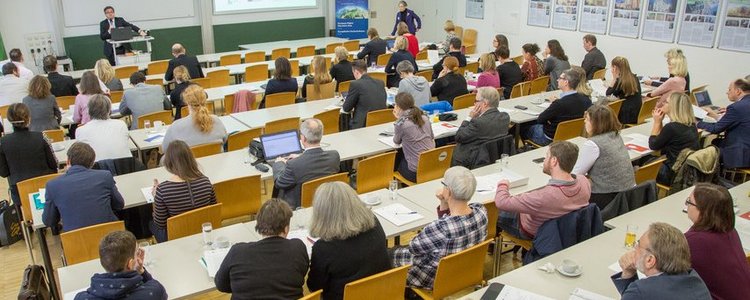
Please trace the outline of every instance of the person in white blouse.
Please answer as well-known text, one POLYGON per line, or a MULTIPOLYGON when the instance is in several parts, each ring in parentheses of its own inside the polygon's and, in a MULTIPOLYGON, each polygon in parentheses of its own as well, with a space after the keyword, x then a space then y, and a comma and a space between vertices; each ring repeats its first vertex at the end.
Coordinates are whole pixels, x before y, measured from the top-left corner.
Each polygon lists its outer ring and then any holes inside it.
POLYGON ((23 55, 20 49, 14 48, 9 51, 9 57, 10 61, 16 65, 18 69, 19 77, 27 80, 31 80, 35 74, 31 70, 26 67, 23 63, 24 62, 23 55))
POLYGON ((111 111, 111 104, 110 99, 103 95, 98 94, 91 97, 88 103, 88 109, 91 120, 84 126, 77 127, 76 135, 76 139, 81 142, 85 142, 91 146, 96 154, 96 161, 129 157, 133 157, 129 145, 129 137, 127 125, 122 121, 109 118, 111 111))

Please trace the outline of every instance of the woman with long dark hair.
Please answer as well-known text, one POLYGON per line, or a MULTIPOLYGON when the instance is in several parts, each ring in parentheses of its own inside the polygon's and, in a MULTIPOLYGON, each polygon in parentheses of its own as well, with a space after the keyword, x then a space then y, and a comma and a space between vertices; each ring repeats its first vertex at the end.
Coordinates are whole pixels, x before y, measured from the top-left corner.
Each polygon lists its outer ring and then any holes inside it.
POLYGON ((420 153, 435 148, 434 136, 431 125, 427 116, 420 108, 415 106, 414 100, 411 94, 405 93, 398 93, 395 98, 395 104, 393 113, 397 120, 394 125, 394 135, 393 140, 395 144, 401 144, 403 152, 400 161, 397 161, 397 170, 405 178, 416 183, 416 177, 417 165, 420 153))

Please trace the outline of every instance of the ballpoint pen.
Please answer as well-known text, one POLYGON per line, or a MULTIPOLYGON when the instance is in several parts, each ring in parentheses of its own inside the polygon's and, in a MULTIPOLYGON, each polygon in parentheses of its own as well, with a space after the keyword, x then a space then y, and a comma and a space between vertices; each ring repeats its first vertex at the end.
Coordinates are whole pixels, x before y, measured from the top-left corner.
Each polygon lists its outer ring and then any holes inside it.
POLYGON ((417 214, 417 212, 415 211, 410 211, 412 212, 398 213, 398 212, 394 214, 399 215, 404 215, 417 214))

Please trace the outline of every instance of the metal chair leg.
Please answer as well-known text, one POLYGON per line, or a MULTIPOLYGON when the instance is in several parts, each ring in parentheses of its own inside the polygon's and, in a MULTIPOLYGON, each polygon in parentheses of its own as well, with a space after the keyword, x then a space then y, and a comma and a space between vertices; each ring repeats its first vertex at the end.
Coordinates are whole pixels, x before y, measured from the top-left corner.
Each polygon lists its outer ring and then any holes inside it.
POLYGON ((36 264, 35 261, 31 239, 31 234, 29 230, 29 225, 26 221, 22 221, 22 233, 24 237, 25 242, 31 261, 32 264, 36 264))

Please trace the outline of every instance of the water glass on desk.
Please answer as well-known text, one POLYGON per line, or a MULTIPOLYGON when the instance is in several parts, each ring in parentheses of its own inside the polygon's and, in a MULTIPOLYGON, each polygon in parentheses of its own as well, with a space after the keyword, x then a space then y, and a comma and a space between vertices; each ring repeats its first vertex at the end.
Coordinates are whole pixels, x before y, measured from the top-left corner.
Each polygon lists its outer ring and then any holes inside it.
POLYGON ((500 171, 502 171, 508 168, 509 162, 509 155, 507 154, 501 154, 499 162, 500 166, 500 171))
POLYGON ((391 180, 389 183, 390 199, 391 201, 395 201, 397 197, 398 184, 399 186, 398 180, 391 180))
POLYGON ((152 133, 151 127, 151 123, 150 120, 145 120, 144 123, 144 129, 145 129, 147 133, 152 133))
POLYGON ((631 249, 635 246, 636 240, 636 233, 638 229, 638 225, 634 225, 630 224, 632 225, 627 225, 625 240, 624 245, 626 248, 631 249))
POLYGON ((209 248, 211 247, 213 243, 212 234, 212 224, 209 222, 208 222, 201 224, 202 228, 203 242, 204 246, 208 247, 209 248))
POLYGON ((150 266, 152 265, 152 261, 151 256, 149 252, 150 246, 150 242, 148 241, 143 241, 138 244, 139 249, 143 252, 144 256, 143 261, 143 265, 146 266, 150 266))

